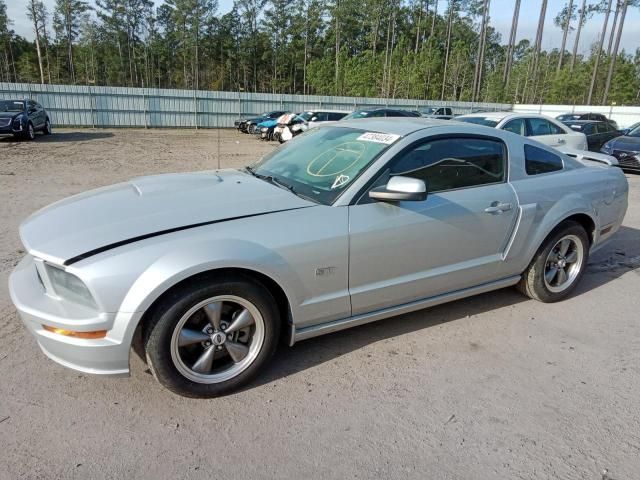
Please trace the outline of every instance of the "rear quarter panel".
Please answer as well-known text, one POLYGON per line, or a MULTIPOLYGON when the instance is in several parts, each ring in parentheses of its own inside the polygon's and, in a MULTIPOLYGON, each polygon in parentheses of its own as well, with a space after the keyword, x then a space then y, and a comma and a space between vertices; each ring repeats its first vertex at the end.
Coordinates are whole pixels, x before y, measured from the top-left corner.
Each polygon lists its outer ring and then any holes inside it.
POLYGON ((505 254, 504 275, 521 273, 528 265, 544 240, 555 227, 568 217, 577 214, 587 214, 595 224, 594 232, 589 232, 593 237, 593 247, 597 247, 619 228, 626 209, 627 187, 625 178, 618 169, 607 166, 587 167, 571 158, 562 155, 565 167, 562 171, 532 176, 527 175, 524 166, 523 146, 510 144, 511 165, 510 182, 518 198, 519 209, 517 223, 512 242, 505 254), (600 232, 610 226, 606 234, 601 236, 600 232))

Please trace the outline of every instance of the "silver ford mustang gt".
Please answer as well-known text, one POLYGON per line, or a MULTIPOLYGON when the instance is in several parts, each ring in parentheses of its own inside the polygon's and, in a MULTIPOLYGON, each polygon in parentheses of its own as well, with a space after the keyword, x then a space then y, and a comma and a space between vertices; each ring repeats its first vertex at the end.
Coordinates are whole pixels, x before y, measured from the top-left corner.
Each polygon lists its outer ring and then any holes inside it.
POLYGON ((128 375, 130 351, 137 338, 156 379, 176 394, 210 398, 243 386, 264 367, 282 337, 290 345, 297 341, 495 289, 516 285, 524 294, 546 303, 561 300, 571 292, 584 272, 589 254, 618 231, 626 211, 628 187, 621 170, 604 165, 587 165, 532 140, 508 132, 480 126, 423 119, 365 119, 316 128, 277 149, 246 169, 150 176, 70 197, 35 213, 20 226, 21 238, 28 253, 10 276, 10 293, 20 315, 46 355, 65 366, 91 374, 128 375))

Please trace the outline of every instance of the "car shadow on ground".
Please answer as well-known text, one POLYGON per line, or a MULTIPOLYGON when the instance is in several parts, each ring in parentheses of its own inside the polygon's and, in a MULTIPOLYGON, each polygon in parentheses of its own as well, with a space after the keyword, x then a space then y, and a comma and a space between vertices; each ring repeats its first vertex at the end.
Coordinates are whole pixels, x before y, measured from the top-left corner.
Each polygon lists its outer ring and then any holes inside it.
MULTIPOLYGON (((277 380, 329 361, 373 343, 437 325, 511 306, 530 300, 518 292, 514 287, 495 291, 371 323, 300 342, 291 348, 280 348, 266 371, 245 388, 251 388, 277 380)), ((634 271, 640 275, 640 230, 622 226, 611 241, 594 254, 590 261, 586 272, 572 296, 584 295, 617 278, 630 271, 634 271)))
MULTIPOLYGON (((113 137, 115 135, 111 132, 97 131, 92 131, 56 132, 55 129, 53 135, 44 135, 40 133, 37 133, 34 142, 39 143, 55 143, 74 142, 96 140, 113 137)), ((12 136, 6 136, 4 137, 0 137, 0 143, 28 143, 27 140, 16 138, 12 136)))

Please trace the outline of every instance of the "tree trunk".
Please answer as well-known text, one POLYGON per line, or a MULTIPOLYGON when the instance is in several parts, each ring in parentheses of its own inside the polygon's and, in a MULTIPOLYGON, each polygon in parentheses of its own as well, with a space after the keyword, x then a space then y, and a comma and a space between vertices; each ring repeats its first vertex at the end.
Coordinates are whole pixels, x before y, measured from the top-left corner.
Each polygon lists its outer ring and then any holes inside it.
POLYGON ((556 71, 557 74, 561 69, 565 50, 567 37, 571 21, 572 12, 573 4, 573 0, 570 0, 568 5, 567 16, 565 23, 563 27, 563 34, 561 46, 559 53, 559 59, 556 71))
POLYGON ((433 18, 432 16, 432 21, 430 33, 430 38, 432 38, 434 34, 436 19, 437 19, 438 5, 438 0, 435 0, 433 18))
POLYGON ((586 11, 586 0, 583 0, 579 18, 578 23, 574 45, 573 49, 571 62, 570 67, 570 72, 573 72, 575 66, 575 62, 582 28, 584 22, 586 11))
POLYGON ((509 42, 507 49, 507 55, 505 61, 505 66, 503 74, 503 83, 506 87, 509 81, 515 46, 515 40, 516 40, 520 6, 521 0, 516 0, 515 5, 512 21, 510 33, 509 42))
MULTIPOLYGON (((529 76, 533 82, 533 86, 532 91, 535 92, 538 72, 538 65, 539 57, 543 35, 545 17, 546 17, 547 0, 543 0, 542 2, 538 25, 535 44, 531 73, 529 76)), ((525 92, 527 91, 525 83, 525 92)))
POLYGON ((446 82, 446 78, 449 60, 452 33, 453 13, 455 5, 455 0, 449 0, 449 12, 447 24, 447 37, 445 53, 445 60, 443 74, 441 96, 441 101, 445 100, 444 99, 446 82))
POLYGON ((596 80, 604 42, 610 12, 612 3, 613 0, 609 0, 608 3, 604 22, 599 41, 595 60, 595 64, 593 69, 591 81, 588 95, 587 104, 591 105, 596 80))
POLYGON ((31 0, 28 7, 29 13, 32 19, 34 28, 36 49, 41 82, 43 85, 45 82, 42 54, 40 44, 40 24, 39 13, 35 1, 37 0, 31 0))
POLYGON ((484 52, 486 40, 486 28, 489 6, 489 0, 483 0, 483 14, 479 38, 478 55, 476 62, 472 91, 471 101, 475 103, 477 96, 479 96, 482 77, 484 57, 484 52))
POLYGON ((626 13, 628 4, 628 0, 623 0, 622 6, 622 10, 620 16, 620 20, 615 40, 614 48, 612 53, 612 57, 610 63, 603 97, 602 104, 606 105, 614 71, 620 42, 621 36, 623 30, 626 13))
POLYGON ((619 18, 620 8, 622 0, 616 0, 616 5, 610 36, 609 38, 607 51, 606 55, 609 56, 611 55, 611 50, 613 45, 613 41, 615 36, 618 18, 619 18))

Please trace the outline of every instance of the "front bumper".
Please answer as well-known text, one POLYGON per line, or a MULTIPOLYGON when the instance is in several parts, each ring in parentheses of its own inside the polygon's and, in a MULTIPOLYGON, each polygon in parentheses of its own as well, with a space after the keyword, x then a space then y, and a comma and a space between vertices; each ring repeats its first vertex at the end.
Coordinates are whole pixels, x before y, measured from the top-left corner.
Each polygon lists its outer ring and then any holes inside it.
POLYGON ((129 374, 129 362, 130 342, 118 338, 111 330, 117 315, 121 314, 99 312, 83 306, 48 296, 38 278, 32 256, 26 255, 9 277, 9 289, 11 298, 23 322, 29 331, 35 338, 43 352, 54 361, 66 367, 86 373, 115 376, 125 376, 129 374), (98 339, 84 339, 69 337, 44 330, 43 325, 68 330, 84 332, 103 330, 108 330, 106 338, 98 339))

